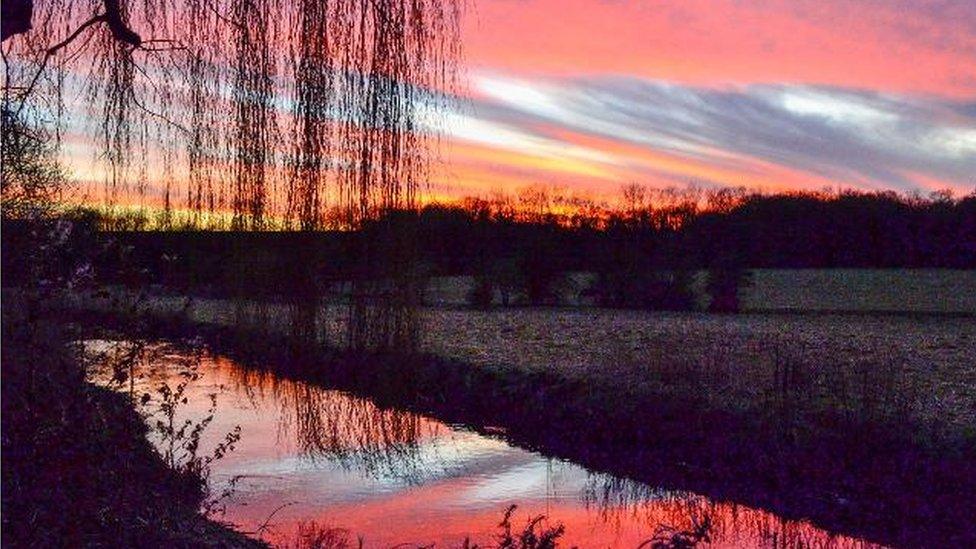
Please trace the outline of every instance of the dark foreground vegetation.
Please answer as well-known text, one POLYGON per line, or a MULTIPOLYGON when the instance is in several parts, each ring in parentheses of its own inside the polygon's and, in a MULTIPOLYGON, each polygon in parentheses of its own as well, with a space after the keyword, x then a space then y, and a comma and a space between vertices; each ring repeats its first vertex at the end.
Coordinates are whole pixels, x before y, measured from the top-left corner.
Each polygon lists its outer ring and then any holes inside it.
MULTIPOLYGON (((136 411, 129 394, 86 382, 86 367, 90 361, 73 342, 87 338, 161 335, 160 325, 141 317, 124 326, 114 320, 83 315, 52 307, 53 301, 29 302, 19 293, 6 293, 3 314, 3 493, 3 545, 11 547, 182 547, 259 548, 267 545, 208 517, 232 491, 214 496, 208 492, 206 472, 196 454, 197 427, 207 423, 186 423, 186 435, 175 435, 189 459, 179 459, 154 448, 147 438, 147 418, 136 411)), ((555 549, 564 531, 561 525, 541 526, 544 516, 531 517, 524 526, 512 524, 515 505, 500 511, 496 546, 503 549, 555 549)), ((363 546, 363 538, 356 542, 344 531, 313 524, 304 524, 295 537, 282 546, 300 549, 343 549, 363 546)), ((175 437, 160 424, 155 425, 164 442, 175 437)), ((179 386, 166 402, 179 407, 179 386)), ((122 389, 128 381, 123 373, 116 381, 122 389)), ((132 350, 130 359, 142 356, 143 349, 132 350)), ((465 542, 465 549, 482 547, 465 542)))
POLYGON ((261 545, 199 514, 207 489, 199 470, 171 468, 147 440, 147 425, 128 396, 86 383, 85 364, 77 349, 68 344, 80 333, 78 327, 61 322, 44 306, 5 293, 3 308, 2 341, 3 382, 2 387, 2 498, 3 512, 2 539, 4 547, 257 547, 261 545))

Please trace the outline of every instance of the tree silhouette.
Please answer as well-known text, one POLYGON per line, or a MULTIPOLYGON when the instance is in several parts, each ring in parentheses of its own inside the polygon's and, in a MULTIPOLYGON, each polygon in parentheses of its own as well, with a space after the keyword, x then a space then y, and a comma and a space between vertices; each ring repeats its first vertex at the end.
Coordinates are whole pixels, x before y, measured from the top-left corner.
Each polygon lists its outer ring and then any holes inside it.
POLYGON ((127 0, 9 0, 3 9, 4 89, 3 108, 19 118, 53 125, 56 137, 84 122, 86 135, 98 141, 105 201, 111 205, 124 197, 146 204, 157 191, 165 209, 186 208, 199 215, 224 210, 231 212, 233 229, 260 229, 272 222, 308 230, 323 227, 329 207, 343 212, 342 223, 353 226, 384 211, 413 204, 427 164, 433 131, 428 127, 429 113, 445 106, 444 91, 453 87, 460 5, 454 0, 127 0), (88 113, 67 108, 66 97, 84 92, 88 113))
MULTIPOLYGON (((337 221, 346 228, 360 228, 387 212, 412 207, 425 174, 434 135, 429 115, 444 107, 454 80, 460 4, 453 0, 102 0, 96 6, 85 0, 15 0, 4 4, 4 133, 10 118, 27 127, 53 125, 56 143, 75 119, 89 120, 87 135, 98 142, 105 201, 109 206, 123 200, 146 204, 157 195, 163 209, 162 226, 169 227, 174 209, 188 209, 199 224, 213 212, 227 212, 233 230, 259 230, 274 226, 310 231, 324 228, 329 210, 341 212, 337 221), (66 94, 85 92, 88 112, 72 112, 66 108, 66 94)), ((403 277, 413 273, 409 226, 381 224, 369 237, 382 242, 364 243, 358 254, 361 264, 345 274, 353 279, 349 317, 349 342, 356 347, 372 343, 402 346, 417 333, 415 285, 403 277)), ((294 328, 305 340, 316 334, 322 258, 290 249, 289 264, 269 282, 289 288, 294 328)))

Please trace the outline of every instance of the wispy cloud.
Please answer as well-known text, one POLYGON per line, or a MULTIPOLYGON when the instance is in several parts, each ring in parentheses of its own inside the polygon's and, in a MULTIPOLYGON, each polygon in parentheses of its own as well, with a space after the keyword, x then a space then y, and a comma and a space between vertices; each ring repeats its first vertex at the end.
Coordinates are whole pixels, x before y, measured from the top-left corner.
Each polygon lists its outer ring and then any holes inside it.
MULTIPOLYGON (((717 88, 630 77, 522 78, 495 73, 476 76, 463 123, 446 125, 450 136, 496 151, 502 160, 512 155, 565 160, 569 165, 583 163, 612 181, 648 178, 655 182, 707 181, 714 184, 801 187, 832 185, 909 190, 941 185, 963 190, 976 185, 976 116, 971 102, 823 86, 791 84, 755 84, 717 88)), ((535 173, 536 179, 558 179, 558 174, 535 173)))
MULTIPOLYGON (((777 189, 818 188, 829 186, 904 190, 948 187, 967 192, 976 187, 976 6, 972 0, 526 0, 478 0, 464 19, 463 39, 469 88, 459 97, 447 97, 437 90, 423 96, 421 131, 444 131, 443 164, 432 173, 431 192, 442 196, 512 189, 530 183, 552 183, 599 194, 617 193, 622 183, 637 181, 655 185, 743 185, 777 189)), ((84 193, 96 195, 94 181, 105 181, 104 167, 93 163, 97 128, 87 123, 87 95, 79 94, 71 110, 83 113, 69 128, 64 154, 84 193)), ((171 174, 155 168, 127 183, 158 201, 171 174)), ((142 96, 143 102, 175 119, 186 119, 186 106, 142 96)), ((288 120, 291 107, 287 97, 278 97, 279 121, 288 120)), ((156 166, 169 166, 149 142, 146 153, 156 166)), ((83 88, 69 75, 69 88, 83 88)))

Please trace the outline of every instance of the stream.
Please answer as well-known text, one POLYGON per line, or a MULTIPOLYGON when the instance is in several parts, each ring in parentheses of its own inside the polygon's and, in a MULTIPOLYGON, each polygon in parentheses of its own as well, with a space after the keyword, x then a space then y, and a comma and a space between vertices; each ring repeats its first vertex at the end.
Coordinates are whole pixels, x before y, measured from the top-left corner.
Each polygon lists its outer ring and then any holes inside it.
MULTIPOLYGON (((467 540, 482 547, 497 544, 506 510, 516 504, 510 520, 512 533, 519 534, 532 518, 541 516, 535 531, 564 526, 561 547, 636 547, 650 540, 667 543, 685 538, 707 547, 875 547, 869 543, 827 532, 806 522, 787 520, 765 511, 616 477, 508 443, 501 427, 473 429, 402 410, 380 408, 368 399, 320 386, 276 377, 272 373, 243 367, 228 358, 160 342, 146 348, 123 382, 111 382, 113 367, 131 344, 91 339, 83 344, 92 360, 91 380, 150 400, 142 407, 150 425, 163 418, 159 411, 160 387, 184 387, 174 420, 197 423, 213 413, 213 419, 201 433, 199 456, 210 455, 227 434, 240 427, 240 439, 233 450, 211 464, 210 484, 215 498, 221 496, 215 518, 279 546, 300 546, 303 540, 347 540, 351 546, 380 547, 460 547, 467 540)), ((153 430, 149 438, 164 452, 169 445, 153 430)))

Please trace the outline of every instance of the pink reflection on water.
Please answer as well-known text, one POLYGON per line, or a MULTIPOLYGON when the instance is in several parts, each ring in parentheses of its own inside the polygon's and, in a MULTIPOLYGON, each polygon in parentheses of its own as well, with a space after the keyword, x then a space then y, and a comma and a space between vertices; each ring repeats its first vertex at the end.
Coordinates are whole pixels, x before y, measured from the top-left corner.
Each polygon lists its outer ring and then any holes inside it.
MULTIPOLYGON (((180 411, 180 418, 200 419, 209 411, 211 394, 217 394, 217 413, 201 442, 206 453, 239 424, 243 435, 234 452, 214 463, 211 480, 216 494, 233 481, 235 489, 222 518, 244 531, 252 532, 277 545, 295 545, 301 531, 337 529, 328 535, 347 537, 355 546, 360 535, 368 547, 386 547, 399 544, 455 547, 467 540, 483 545, 495 542, 503 514, 508 505, 517 504, 512 526, 519 531, 532 516, 547 515, 542 525, 565 525, 562 543, 584 547, 635 547, 667 528, 683 532, 707 521, 711 547, 874 547, 862 541, 833 535, 805 522, 787 521, 771 513, 682 492, 669 491, 589 471, 574 464, 549 458, 483 435, 402 410, 381 409, 368 400, 348 394, 245 369, 227 358, 203 354, 190 361, 189 354, 176 348, 158 345, 137 372, 134 393, 150 392, 162 383, 176 384, 180 369, 192 362, 199 377, 187 387, 187 402, 180 411)), ((91 348, 106 349, 105 342, 87 344, 91 348)), ((105 381, 104 371, 94 377, 105 381)))

